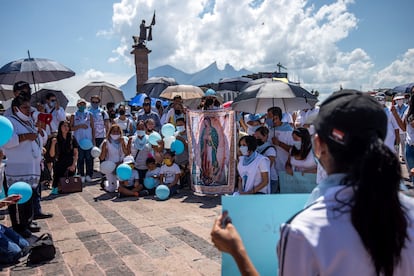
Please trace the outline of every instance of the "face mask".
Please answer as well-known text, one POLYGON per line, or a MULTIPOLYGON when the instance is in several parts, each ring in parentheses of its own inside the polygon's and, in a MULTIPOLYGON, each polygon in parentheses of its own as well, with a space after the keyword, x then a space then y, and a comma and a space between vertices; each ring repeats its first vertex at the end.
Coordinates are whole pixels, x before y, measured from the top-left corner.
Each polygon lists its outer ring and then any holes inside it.
POLYGON ((179 132, 184 132, 185 131, 185 127, 183 126, 176 126, 176 130, 179 132))
POLYGON ((82 106, 84 105, 80 106, 79 105, 78 109, 80 112, 84 112, 86 107, 87 106, 82 106))
POLYGON ((118 140, 120 137, 120 135, 118 134, 111 134, 110 136, 112 140, 118 140))
POLYGON ((385 105, 385 101, 383 100, 378 100, 378 101, 381 105, 385 105))
POLYGON ((264 142, 260 139, 256 139, 256 142, 258 146, 260 146, 264 144, 264 142))
POLYGON ((402 100, 396 100, 397 105, 400 106, 405 102, 401 99, 402 100))
POLYGON ((312 139, 311 141, 312 145, 311 150, 314 157, 315 163, 319 165, 323 168, 324 168, 318 157, 316 155, 314 149, 315 148, 314 144, 314 140, 312 139))
POLYGON ((298 150, 302 149, 301 148, 301 146, 302 142, 300 141, 293 141, 293 146, 298 150))
POLYGON ((112 119, 116 118, 116 113, 114 112, 110 112, 109 115, 110 118, 112 119))
POLYGON ((248 151, 249 151, 247 146, 240 146, 240 150, 243 156, 247 156, 248 155, 248 151))
POLYGON ((55 107, 56 105, 56 101, 51 101, 49 104, 50 107, 55 107))
POLYGON ((91 107, 94 109, 97 109, 99 106, 99 104, 97 103, 91 103, 91 107))
POLYGON ((147 133, 143 130, 138 130, 136 131, 137 135, 138 136, 143 136, 147 133))
POLYGON ((119 115, 122 115, 120 116, 125 115, 125 110, 120 110, 119 113, 119 115))
POLYGON ((175 114, 178 115, 182 114, 182 111, 180 110, 175 110, 175 114))
POLYGON ((24 121, 28 121, 30 120, 30 116, 28 116, 24 114, 17 108, 16 115, 17 117, 24 121))
POLYGON ((159 109, 161 106, 161 104, 156 104, 156 108, 159 109))
POLYGON ((170 166, 173 164, 172 160, 168 159, 164 159, 163 161, 165 165, 170 166))

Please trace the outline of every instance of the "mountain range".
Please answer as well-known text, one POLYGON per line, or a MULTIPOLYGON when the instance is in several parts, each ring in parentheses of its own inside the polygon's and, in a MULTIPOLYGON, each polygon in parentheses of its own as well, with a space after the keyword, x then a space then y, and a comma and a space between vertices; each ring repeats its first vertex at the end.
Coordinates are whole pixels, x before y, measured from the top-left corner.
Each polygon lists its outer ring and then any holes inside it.
MULTIPOLYGON (((170 77, 175 79, 178 84, 185 84, 194 85, 198 86, 211 83, 218 83, 221 79, 225 78, 238 77, 253 73, 245 69, 236 70, 230 64, 226 64, 223 70, 219 69, 216 62, 214 62, 202 70, 194 73, 186 73, 170 65, 166 65, 162 66, 149 70, 149 78, 154 77, 170 77)), ((130 99, 136 95, 136 76, 134 75, 124 84, 120 86, 121 89, 124 93, 125 99, 130 99)))

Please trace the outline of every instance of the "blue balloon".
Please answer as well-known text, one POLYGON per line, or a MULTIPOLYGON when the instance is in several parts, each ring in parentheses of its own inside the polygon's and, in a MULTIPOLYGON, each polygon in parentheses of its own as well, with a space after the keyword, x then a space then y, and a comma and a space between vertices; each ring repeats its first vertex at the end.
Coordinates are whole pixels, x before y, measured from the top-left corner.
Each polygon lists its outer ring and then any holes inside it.
POLYGON ((144 186, 148 189, 152 189, 156 186, 156 182, 154 178, 152 177, 146 177, 144 180, 144 186))
POLYGON ((79 145, 81 149, 86 150, 92 149, 93 145, 92 141, 90 139, 84 138, 79 141, 79 145))
POLYGON ((9 119, 5 117, 0 115, 0 134, 1 132, 0 139, 0 147, 7 143, 9 141, 13 134, 14 129, 12 124, 9 119))
POLYGON ((184 144, 179 140, 174 140, 176 141, 172 142, 171 147, 171 151, 173 151, 178 155, 184 152, 184 144))
POLYGON ((169 137, 174 135, 175 131, 175 126, 172 124, 170 123, 166 123, 168 124, 164 124, 161 129, 161 132, 164 137, 169 137))
POLYGON ((127 164, 121 164, 117 167, 116 172, 116 173, 118 177, 121 181, 129 180, 132 175, 132 171, 131 167, 127 164))
POLYGON ((31 198, 32 194, 32 188, 28 183, 24 182, 17 182, 13 184, 12 184, 9 189, 8 191, 8 195, 16 194, 21 195, 21 199, 16 203, 21 204, 25 203, 31 198))
POLYGON ((156 195, 160 200, 164 200, 168 199, 168 198, 170 194, 170 190, 169 190, 168 186, 164 185, 159 185, 156 189, 155 191, 156 195))
POLYGON ((148 140, 152 145, 157 146, 158 146, 158 145, 157 141, 162 140, 161 135, 157 132, 154 131, 149 135, 148 140))

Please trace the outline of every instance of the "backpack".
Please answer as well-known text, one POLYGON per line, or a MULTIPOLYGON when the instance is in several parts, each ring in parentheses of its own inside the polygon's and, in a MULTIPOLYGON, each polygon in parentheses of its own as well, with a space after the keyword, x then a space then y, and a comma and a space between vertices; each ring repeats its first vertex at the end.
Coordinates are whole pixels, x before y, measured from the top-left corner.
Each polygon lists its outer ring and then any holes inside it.
POLYGON ((54 259, 56 253, 56 249, 53 243, 53 240, 51 234, 47 233, 43 233, 30 247, 30 252, 27 260, 27 264, 36 264, 48 261, 54 259))

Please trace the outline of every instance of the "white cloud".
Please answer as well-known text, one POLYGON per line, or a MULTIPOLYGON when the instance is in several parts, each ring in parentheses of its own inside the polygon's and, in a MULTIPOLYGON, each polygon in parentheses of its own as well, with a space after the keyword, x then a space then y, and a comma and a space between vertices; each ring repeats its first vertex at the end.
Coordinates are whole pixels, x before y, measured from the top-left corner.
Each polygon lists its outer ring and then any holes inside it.
MULTIPOLYGON (((219 67, 223 68, 226 63, 230 63, 237 69, 244 68, 254 71, 275 70, 279 61, 288 68, 290 76, 297 76, 306 88, 329 92, 338 89, 340 85, 344 87, 367 88, 376 82, 371 80, 373 73, 374 63, 364 50, 357 48, 344 53, 338 49, 337 44, 357 28, 358 22, 356 16, 349 11, 349 6, 353 4, 352 0, 336 0, 317 9, 304 0, 275 1, 265 0, 252 8, 252 0, 218 0, 214 1, 200 0, 185 1, 177 0, 160 0, 156 1, 138 0, 123 0, 113 5, 112 29, 99 32, 116 37, 121 41, 108 62, 122 62, 133 68, 133 59, 130 53, 133 44, 132 35, 138 35, 140 22, 144 18, 149 25, 154 9, 157 13, 156 24, 153 28, 153 41, 146 43, 152 51, 150 55, 150 68, 168 64, 188 72, 195 72, 216 61, 219 67)), ((405 68, 406 64, 398 66, 405 68)))
POLYGON ((414 70, 413 63, 414 65, 414 48, 412 48, 407 50, 407 51, 402 57, 398 59, 393 62, 388 66, 374 75, 372 79, 372 87, 382 87, 391 88, 398 84, 409 83, 413 82, 414 70))
POLYGON ((102 72, 92 68, 85 71, 70 78, 55 82, 40 84, 40 88, 48 88, 58 90, 62 90, 69 99, 69 105, 76 105, 76 101, 80 98, 76 92, 89 83, 93 81, 105 81, 113 84, 119 86, 123 84, 128 80, 130 76, 123 75, 119 75, 112 73, 106 72, 102 72))

